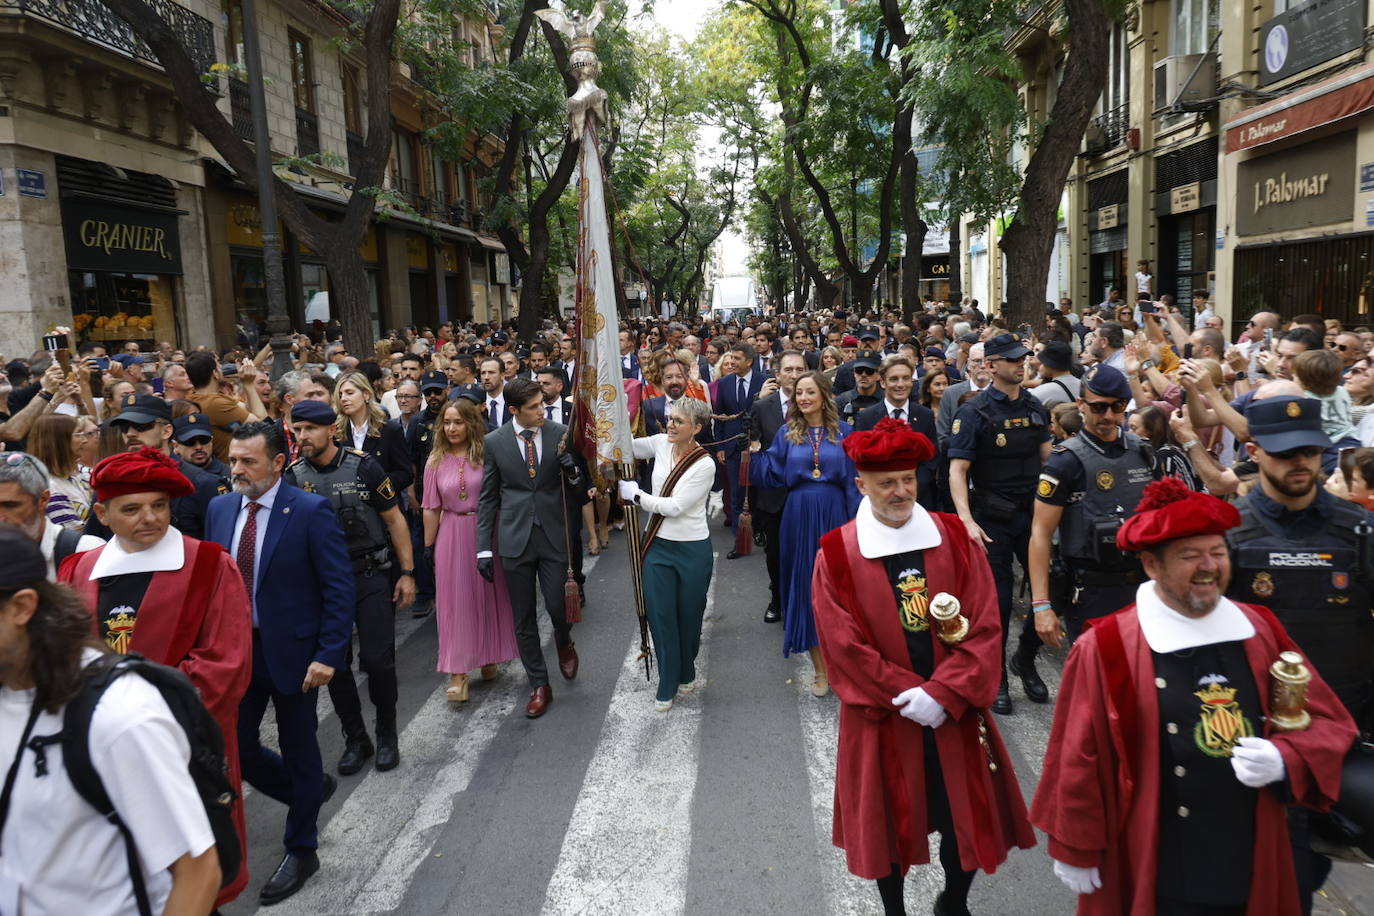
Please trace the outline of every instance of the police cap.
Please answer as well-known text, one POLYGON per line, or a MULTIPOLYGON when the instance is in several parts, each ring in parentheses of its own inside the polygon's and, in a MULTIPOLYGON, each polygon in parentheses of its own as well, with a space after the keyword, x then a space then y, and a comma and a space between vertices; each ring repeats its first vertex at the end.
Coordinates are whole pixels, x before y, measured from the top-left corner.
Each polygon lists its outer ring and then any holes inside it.
POLYGON ((1100 363, 1083 377, 1083 383, 1084 389, 1100 396, 1113 398, 1121 400, 1130 400, 1133 395, 1128 381, 1123 373, 1114 367, 1100 363))
POLYGON ((337 415, 330 405, 320 401, 312 400, 303 400, 292 405, 291 422, 305 422, 320 426, 328 426, 334 423, 337 415))
POLYGON ((423 374, 421 381, 421 389, 422 393, 432 390, 439 390, 446 391, 449 386, 449 381, 445 373, 439 370, 429 370, 423 374))
POLYGON ((124 423, 145 424, 161 420, 170 423, 172 419, 170 405, 163 399, 154 395, 144 394, 127 394, 120 403, 121 411, 111 422, 118 424, 124 423))
POLYGON ((988 359, 997 358, 1011 360, 1023 359, 1030 351, 1015 334, 1005 333, 996 336, 985 342, 984 347, 984 356, 988 359))
POLYGON ((193 412, 173 420, 173 437, 177 442, 184 443, 191 439, 212 437, 212 426, 206 414, 193 412))
POLYGON ((1316 446, 1324 449, 1333 445, 1322 429, 1321 403, 1318 399, 1287 396, 1252 401, 1245 412, 1251 438, 1268 453, 1284 452, 1295 448, 1316 446))

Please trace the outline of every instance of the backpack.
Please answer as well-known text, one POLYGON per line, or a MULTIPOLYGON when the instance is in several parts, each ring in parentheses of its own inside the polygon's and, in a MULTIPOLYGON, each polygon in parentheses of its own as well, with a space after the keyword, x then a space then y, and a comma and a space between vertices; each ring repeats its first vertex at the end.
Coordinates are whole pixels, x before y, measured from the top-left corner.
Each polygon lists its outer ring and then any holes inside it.
POLYGON ((230 784, 223 735, 188 677, 179 670, 152 662, 137 653, 122 655, 103 655, 84 669, 82 691, 66 706, 62 732, 54 738, 60 740, 66 769, 76 792, 122 833, 130 872, 140 916, 153 916, 133 837, 111 801, 91 760, 89 737, 94 710, 109 686, 121 676, 135 673, 157 689, 186 736, 191 749, 188 770, 200 797, 213 834, 222 874, 220 887, 226 887, 236 879, 242 866, 242 846, 232 815, 236 793, 230 784))
POLYGON ((65 528, 61 528, 56 537, 53 548, 53 569, 60 569, 63 562, 66 558, 76 552, 82 536, 80 532, 65 528))

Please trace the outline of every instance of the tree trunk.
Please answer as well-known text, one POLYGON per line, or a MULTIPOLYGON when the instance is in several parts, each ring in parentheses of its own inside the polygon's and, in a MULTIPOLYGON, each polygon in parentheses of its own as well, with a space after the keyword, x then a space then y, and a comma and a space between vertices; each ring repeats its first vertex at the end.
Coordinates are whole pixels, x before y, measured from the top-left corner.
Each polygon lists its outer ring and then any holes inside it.
POLYGON ((372 355, 375 344, 366 276, 362 260, 356 252, 345 249, 328 249, 325 254, 330 283, 330 300, 331 312, 341 323, 344 343, 350 353, 372 355))
POLYGON ((518 335, 525 340, 532 340, 537 334, 541 322, 542 288, 549 257, 550 230, 548 224, 549 213, 567 186, 578 159, 581 147, 580 140, 566 142, 558 164, 547 185, 535 201, 530 213, 529 230, 529 270, 521 291, 518 321, 518 335))
MULTIPOLYGON (((901 217, 906 236, 906 243, 902 261, 901 290, 901 311, 904 324, 911 326, 920 307, 919 285, 925 236, 929 227, 921 216, 918 196, 919 164, 915 154, 909 152, 903 157, 900 169, 899 186, 901 217)), ((909 141, 913 114, 908 107, 903 116, 905 127, 904 134, 909 141)))
POLYGON ((998 244, 1006 258, 1007 311, 1012 328, 1025 323, 1037 328, 1042 321, 1045 292, 1064 184, 1105 79, 1111 23, 1102 0, 1064 0, 1069 26, 1069 48, 1062 80, 1047 124, 1026 169, 1017 213, 998 244))

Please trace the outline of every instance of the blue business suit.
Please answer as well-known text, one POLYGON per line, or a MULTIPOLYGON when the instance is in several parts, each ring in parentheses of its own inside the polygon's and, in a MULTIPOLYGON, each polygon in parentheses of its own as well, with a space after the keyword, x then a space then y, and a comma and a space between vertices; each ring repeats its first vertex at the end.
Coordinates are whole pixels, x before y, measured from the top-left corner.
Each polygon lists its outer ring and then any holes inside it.
MULTIPOLYGON (((713 441, 720 443, 714 449, 725 453, 726 479, 730 487, 732 528, 736 525, 744 503, 744 487, 740 486, 740 459, 741 448, 747 448, 749 442, 736 438, 745 432, 745 419, 716 420, 713 429, 713 441)), ((747 397, 740 398, 739 376, 734 375, 720 379, 718 386, 718 401, 713 408, 715 414, 729 416, 740 414, 747 416, 767 377, 767 373, 756 365, 749 380, 747 397)))
MULTIPOLYGON (((252 679, 239 709, 238 736, 243 776, 253 787, 289 806, 284 842, 288 851, 299 853, 317 848, 317 820, 323 792, 323 769, 317 737, 316 690, 301 692, 308 667, 314 661, 337 669, 345 664, 345 650, 351 635, 356 600, 353 574, 342 531, 327 498, 283 484, 278 489, 270 513, 258 512, 257 524, 266 524, 261 552, 256 559, 255 617, 252 679), (269 700, 274 705, 282 754, 263 747, 258 734, 269 700)), ((234 530, 243 501, 239 494, 229 493, 211 500, 206 513, 206 537, 233 553, 234 530)))

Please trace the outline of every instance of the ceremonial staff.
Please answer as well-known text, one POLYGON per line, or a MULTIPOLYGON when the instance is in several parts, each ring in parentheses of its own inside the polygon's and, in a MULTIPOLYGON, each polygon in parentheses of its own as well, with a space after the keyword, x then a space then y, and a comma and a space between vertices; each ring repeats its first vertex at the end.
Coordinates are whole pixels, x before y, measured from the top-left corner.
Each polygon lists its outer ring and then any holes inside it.
MULTIPOLYGON (((600 66, 595 51, 595 29, 605 17, 605 0, 599 0, 589 15, 546 8, 535 13, 570 41, 570 71, 578 86, 567 102, 569 117, 568 142, 579 142, 579 229, 576 265, 576 336, 578 345, 577 378, 569 379, 575 404, 574 431, 570 445, 583 453, 600 487, 612 473, 624 481, 636 478, 631 427, 618 356, 618 321, 603 168, 597 130, 608 122, 608 94, 596 84, 600 66)), ((652 660, 643 591, 640 510, 628 503, 623 506, 632 581, 641 638, 641 657, 648 677, 652 660)))

